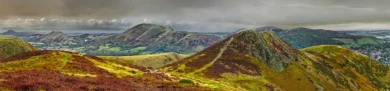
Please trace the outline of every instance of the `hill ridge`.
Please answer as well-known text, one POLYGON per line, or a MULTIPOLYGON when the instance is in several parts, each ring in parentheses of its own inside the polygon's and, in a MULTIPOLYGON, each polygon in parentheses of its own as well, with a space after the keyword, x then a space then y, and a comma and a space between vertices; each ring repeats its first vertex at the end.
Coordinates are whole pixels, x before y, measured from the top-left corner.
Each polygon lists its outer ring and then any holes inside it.
POLYGON ((127 45, 130 49, 140 47, 146 47, 145 51, 152 52, 152 53, 171 52, 176 52, 185 54, 186 53, 192 53, 199 50, 209 46, 223 39, 221 38, 223 37, 213 35, 209 35, 184 31, 176 31, 169 27, 165 26, 152 24, 143 23, 135 26, 127 30, 121 34, 102 39, 92 41, 88 44, 95 45, 113 44, 122 45, 127 45))
POLYGON ((222 55, 226 50, 228 45, 230 45, 230 44, 234 39, 235 38, 230 38, 228 42, 222 47, 224 48, 221 48, 219 53, 217 55, 211 62, 207 64, 203 67, 202 68, 195 71, 192 73, 197 73, 206 69, 215 63, 222 55))
POLYGON ((285 42, 279 39, 273 39, 275 35, 272 34, 272 32, 266 32, 258 33, 251 29, 246 30, 241 32, 233 35, 224 40, 209 47, 196 54, 174 63, 167 66, 169 68, 173 68, 175 71, 193 74, 201 73, 213 78, 219 76, 225 72, 240 73, 252 75, 259 75, 260 72, 256 66, 261 64, 253 64, 252 65, 253 61, 247 61, 250 59, 255 59, 265 64, 269 67, 279 71, 283 71, 292 61, 296 61, 298 56, 302 54, 297 50, 286 44, 284 44, 285 42), (234 70, 228 69, 232 67, 225 68, 224 65, 231 66, 235 66, 246 67, 234 70), (214 67, 219 69, 218 72, 214 72, 214 67), (290 48, 284 48, 288 46, 290 48), (222 68, 218 68, 219 67, 224 67, 222 68), (274 48, 277 46, 278 48, 274 48))

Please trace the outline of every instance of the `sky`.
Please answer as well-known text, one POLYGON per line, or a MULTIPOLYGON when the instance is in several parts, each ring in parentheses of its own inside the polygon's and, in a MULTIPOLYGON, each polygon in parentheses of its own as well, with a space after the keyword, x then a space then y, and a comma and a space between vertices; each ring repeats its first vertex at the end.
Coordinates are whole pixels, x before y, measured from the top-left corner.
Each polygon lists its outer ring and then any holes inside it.
POLYGON ((266 26, 275 26, 283 28, 288 28, 303 27, 320 29, 343 30, 365 30, 390 29, 390 12, 389 7, 390 0, 0 0, 0 19, 4 19, 24 17, 33 17, 37 18, 44 17, 67 18, 74 19, 102 19, 127 18, 137 20, 141 23, 146 19, 149 21, 158 21, 171 22, 196 26, 196 28, 186 30, 193 31, 232 31, 241 28, 252 28, 266 26))

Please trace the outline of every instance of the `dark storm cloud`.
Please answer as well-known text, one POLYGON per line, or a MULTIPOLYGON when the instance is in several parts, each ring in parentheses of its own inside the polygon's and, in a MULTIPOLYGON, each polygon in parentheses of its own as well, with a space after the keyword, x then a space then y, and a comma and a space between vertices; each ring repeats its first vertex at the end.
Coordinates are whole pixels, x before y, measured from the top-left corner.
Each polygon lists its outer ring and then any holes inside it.
POLYGON ((78 17, 123 17, 135 15, 149 15, 154 14, 161 15, 180 14, 183 9, 192 8, 200 9, 203 8, 205 9, 209 7, 213 7, 217 2, 206 0, 191 0, 193 1, 187 0, 0 0, 0 9, 1 11, 0 16, 4 17, 15 16, 29 16, 33 17, 50 16, 78 17))
POLYGON ((48 16, 78 18, 118 18, 122 17, 137 18, 155 18, 163 20, 171 20, 178 21, 183 20, 209 22, 224 23, 229 26, 234 25, 246 25, 261 26, 272 25, 286 27, 294 27, 301 26, 321 28, 328 28, 332 25, 341 26, 337 24, 364 24, 368 23, 383 24, 390 22, 390 11, 388 10, 390 1, 388 0, 0 0, 0 17, 4 18, 17 16, 18 17, 44 17, 48 16))

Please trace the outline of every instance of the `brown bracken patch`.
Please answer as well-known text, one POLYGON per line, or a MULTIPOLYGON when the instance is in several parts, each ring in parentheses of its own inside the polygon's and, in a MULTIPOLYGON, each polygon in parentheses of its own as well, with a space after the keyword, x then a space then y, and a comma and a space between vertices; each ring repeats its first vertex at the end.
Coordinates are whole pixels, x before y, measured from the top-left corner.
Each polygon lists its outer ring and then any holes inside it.
POLYGON ((0 79, 7 79, 6 81, 0 82, 0 86, 13 89, 19 91, 35 91, 40 90, 57 91, 59 90, 64 91, 85 90, 92 91, 90 90, 97 91, 160 91, 158 90, 167 91, 203 91, 209 89, 203 88, 183 85, 177 82, 167 82, 156 80, 144 80, 136 78, 130 77, 121 78, 109 77, 105 76, 93 78, 87 77, 77 77, 65 75, 59 72, 55 71, 46 71, 32 70, 30 71, 22 71, 7 73, 0 73, 0 79))

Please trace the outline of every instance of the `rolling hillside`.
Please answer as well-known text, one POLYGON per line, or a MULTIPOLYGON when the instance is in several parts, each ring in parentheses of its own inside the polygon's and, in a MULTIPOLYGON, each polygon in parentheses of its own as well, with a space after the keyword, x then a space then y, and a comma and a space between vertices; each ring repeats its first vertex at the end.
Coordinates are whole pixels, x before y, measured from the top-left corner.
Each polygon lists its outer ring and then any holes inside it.
POLYGON ((339 89, 340 90, 360 90, 365 91, 390 89, 389 84, 389 67, 374 60, 364 55, 351 50, 342 48, 338 46, 319 46, 307 48, 301 51, 294 48, 277 37, 270 32, 256 32, 252 30, 245 30, 232 36, 196 54, 169 65, 165 67, 165 71, 177 75, 185 77, 217 81, 218 86, 223 87, 223 84, 248 90, 276 90, 299 91, 327 90, 332 91, 339 89))
POLYGON ((78 54, 76 53, 61 51, 35 51, 16 55, 2 60, 0 60, 0 89, 29 90, 119 90, 123 91, 124 90, 206 90, 207 88, 199 87, 195 88, 189 85, 179 83, 179 81, 173 77, 168 76, 162 73, 157 73, 151 72, 144 67, 134 66, 124 66, 119 64, 108 62, 96 57, 78 54))
POLYGON ((108 61, 124 65, 135 65, 145 67, 154 68, 152 69, 160 68, 167 65, 168 64, 175 62, 184 58, 187 57, 186 55, 174 53, 160 53, 158 54, 138 55, 134 56, 98 56, 101 58, 108 61))
POLYGON ((165 53, 149 55, 129 56, 106 56, 98 57, 63 51, 52 51, 46 50, 25 52, 0 60, 0 90, 11 90, 104 90, 129 90, 154 91, 158 90, 169 91, 173 90, 196 91, 208 91, 212 90, 221 91, 279 91, 311 91, 315 90, 322 91, 335 91, 339 90, 346 91, 381 91, 390 89, 390 70, 389 66, 385 65, 358 52, 333 45, 323 45, 304 48, 300 50, 295 48, 269 31, 256 31, 252 29, 245 29, 240 32, 233 35, 191 56, 187 57, 183 55, 174 53, 165 53), (151 72, 150 69, 156 69, 151 72))
POLYGON ((361 90, 366 91, 370 89, 374 89, 383 90, 390 88, 390 79, 387 79, 390 77, 389 70, 389 66, 383 64, 365 55, 355 51, 343 48, 341 46, 329 45, 323 45, 319 46, 315 46, 302 49, 304 52, 314 60, 312 64, 319 71, 321 71, 328 75, 328 79, 330 79, 335 82, 346 85, 347 88, 356 88, 354 90, 360 89, 361 90))
POLYGON ((25 52, 38 50, 38 49, 34 47, 30 44, 20 39, 15 37, 1 36, 0 37, 0 59, 3 59, 8 57, 14 55, 25 52))

